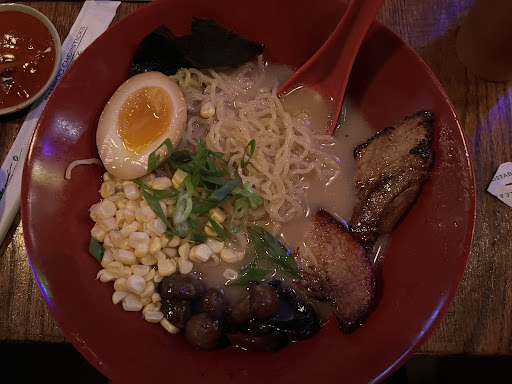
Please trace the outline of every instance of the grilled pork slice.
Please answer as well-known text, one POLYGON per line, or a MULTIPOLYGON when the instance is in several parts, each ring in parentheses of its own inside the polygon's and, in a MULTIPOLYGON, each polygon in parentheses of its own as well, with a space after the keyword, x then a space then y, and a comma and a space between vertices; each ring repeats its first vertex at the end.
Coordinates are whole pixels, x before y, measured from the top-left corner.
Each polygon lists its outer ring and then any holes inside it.
POLYGON ((364 249, 354 238, 344 225, 339 222, 327 212, 319 210, 309 223, 304 236, 303 245, 297 252, 297 258, 302 277, 302 283, 312 295, 329 300, 332 304, 342 331, 351 332, 360 325, 368 313, 374 297, 375 287, 375 276, 370 262, 366 257, 364 249))
POLYGON ((422 186, 428 178, 434 162, 434 152, 431 146, 432 142, 434 115, 430 112, 421 111, 411 116, 406 118, 397 126, 386 128, 363 144, 355 148, 354 153, 356 168, 357 196, 357 203, 349 224, 355 236, 367 250, 371 249, 379 235, 390 233, 405 215, 416 199, 420 192, 422 186))

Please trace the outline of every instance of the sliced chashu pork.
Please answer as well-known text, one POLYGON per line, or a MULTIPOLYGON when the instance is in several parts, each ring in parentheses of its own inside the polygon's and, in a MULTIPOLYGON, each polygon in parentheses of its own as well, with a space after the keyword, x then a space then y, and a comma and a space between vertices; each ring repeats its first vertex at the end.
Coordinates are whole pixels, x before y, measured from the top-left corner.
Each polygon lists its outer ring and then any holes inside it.
POLYGON ((434 115, 426 111, 421 111, 411 116, 406 118, 399 124, 393 127, 386 128, 364 143, 355 148, 354 153, 356 169, 357 197, 357 203, 349 223, 354 234, 368 251, 372 248, 378 236, 389 233, 394 230, 398 223, 405 215, 418 196, 424 183, 428 178, 434 162, 434 152, 431 146, 432 142, 434 115))
POLYGON ((341 329, 345 332, 351 332, 361 324, 370 308, 373 300, 375 289, 375 278, 371 263, 366 256, 363 248, 354 238, 347 228, 325 211, 320 210, 313 216, 308 225, 303 240, 303 244, 297 252, 297 259, 302 277, 302 283, 311 295, 329 300, 332 304, 341 329))

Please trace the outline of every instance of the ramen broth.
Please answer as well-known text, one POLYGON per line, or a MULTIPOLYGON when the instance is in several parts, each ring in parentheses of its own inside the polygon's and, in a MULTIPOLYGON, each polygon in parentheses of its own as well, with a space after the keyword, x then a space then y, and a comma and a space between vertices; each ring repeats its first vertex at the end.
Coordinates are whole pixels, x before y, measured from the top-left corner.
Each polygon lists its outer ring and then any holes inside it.
MULTIPOLYGON (((304 215, 298 216, 290 222, 283 225, 281 229, 281 235, 287 247, 293 250, 299 247, 301 239, 306 227, 307 219, 314 214, 321 208, 328 212, 340 221, 349 221, 356 202, 355 169, 353 154, 354 148, 375 134, 375 130, 368 124, 350 99, 345 99, 340 116, 340 126, 334 133, 335 140, 334 145, 324 147, 325 151, 336 155, 339 159, 339 174, 333 180, 329 180, 327 184, 318 183, 311 183, 306 195, 304 215)), ((283 101, 283 105, 292 115, 299 112, 310 111, 310 123, 316 132, 321 132, 329 129, 331 121, 330 112, 330 107, 327 101, 310 89, 304 88, 289 95, 283 101)))
MULTIPOLYGON (((364 119, 353 102, 349 99, 345 99, 340 116, 340 126, 334 134, 335 140, 334 144, 324 148, 324 150, 337 156, 340 163, 339 174, 325 184, 314 181, 306 192, 306 198, 303 215, 299 215, 291 221, 282 225, 276 235, 290 251, 299 248, 307 224, 308 218, 321 208, 329 212, 340 221, 349 220, 356 201, 355 172, 353 156, 354 148, 374 135, 375 131, 364 119)), ((329 103, 316 92, 308 88, 300 88, 283 97, 282 102, 286 110, 294 117, 302 113, 315 133, 321 134, 329 130, 331 122, 331 109, 329 103)), ((209 263, 195 265, 195 270, 201 273, 202 279, 207 286, 223 289, 232 303, 246 293, 246 287, 225 286, 226 279, 223 275, 227 264, 221 263, 215 266, 209 263)), ((322 306, 314 305, 320 317, 325 319, 330 313, 329 306, 322 306)), ((246 257, 243 261, 231 264, 229 268, 235 271, 252 261, 246 257)), ((270 278, 280 278, 287 279, 287 275, 277 270, 270 278)))

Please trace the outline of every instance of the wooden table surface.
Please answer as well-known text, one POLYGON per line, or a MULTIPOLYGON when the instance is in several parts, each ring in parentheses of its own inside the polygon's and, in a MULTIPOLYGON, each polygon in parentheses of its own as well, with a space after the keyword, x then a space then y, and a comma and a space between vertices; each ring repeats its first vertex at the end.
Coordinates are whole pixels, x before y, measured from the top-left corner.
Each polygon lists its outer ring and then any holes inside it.
MULTIPOLYGON (((488 184, 500 163, 511 161, 512 100, 512 82, 491 83, 480 79, 470 73, 458 60, 455 49, 455 39, 457 31, 473 2, 469 0, 387 0, 377 17, 405 40, 427 63, 440 81, 453 103, 464 128, 475 171, 477 200, 477 218, 472 249, 464 276, 457 295, 441 323, 418 352, 433 354, 512 355, 512 263, 510 227, 512 220, 512 209, 486 192, 488 184)), ((63 342, 65 338, 49 314, 31 272, 24 246, 22 222, 19 213, 0 248, 0 341, 22 341, 63 342)), ((83 3, 78 1, 41 1, 37 2, 23 2, 43 12, 55 25, 62 39, 66 37, 83 3)), ((28 110, 7 116, 0 116, 0 161, 4 161, 28 110)), ((145 3, 123 2, 118 9, 114 23, 145 3)))

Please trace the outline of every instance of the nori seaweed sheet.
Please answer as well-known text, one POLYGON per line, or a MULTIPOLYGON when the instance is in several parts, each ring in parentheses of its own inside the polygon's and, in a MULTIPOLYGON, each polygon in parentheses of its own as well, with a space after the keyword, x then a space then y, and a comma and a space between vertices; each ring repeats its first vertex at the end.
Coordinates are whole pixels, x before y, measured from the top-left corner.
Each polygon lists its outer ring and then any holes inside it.
POLYGON ((140 73, 151 71, 158 71, 168 75, 174 75, 179 68, 199 68, 236 67, 254 58, 263 52, 264 45, 245 39, 236 33, 221 26, 213 20, 194 18, 191 27, 192 34, 176 37, 165 25, 161 25, 143 39, 137 48, 130 67, 130 77, 140 73))

